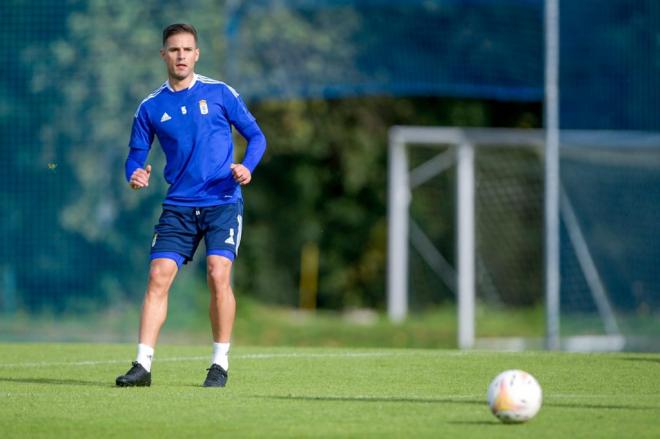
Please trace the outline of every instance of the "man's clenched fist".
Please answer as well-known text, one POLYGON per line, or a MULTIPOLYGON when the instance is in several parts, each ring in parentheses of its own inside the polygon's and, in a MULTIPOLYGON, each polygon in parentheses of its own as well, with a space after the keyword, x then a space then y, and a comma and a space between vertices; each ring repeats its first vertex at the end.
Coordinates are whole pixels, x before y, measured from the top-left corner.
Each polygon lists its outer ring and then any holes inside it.
POLYGON ((129 183, 131 187, 135 190, 142 189, 140 188, 148 187, 149 183, 149 180, 151 172, 151 165, 148 164, 145 169, 139 168, 134 171, 132 175, 129 183))

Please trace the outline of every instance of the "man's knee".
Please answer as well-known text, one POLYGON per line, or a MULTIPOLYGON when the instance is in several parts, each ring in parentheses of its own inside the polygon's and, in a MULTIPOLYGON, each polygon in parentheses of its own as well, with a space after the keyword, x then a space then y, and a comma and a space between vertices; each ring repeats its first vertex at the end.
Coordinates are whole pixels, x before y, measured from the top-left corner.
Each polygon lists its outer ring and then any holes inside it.
POLYGON ((151 264, 149 274, 149 291, 156 290, 167 290, 177 272, 177 265, 175 261, 168 259, 154 259, 151 264))
POLYGON ((216 285, 229 287, 232 263, 229 259, 221 256, 209 256, 207 259, 207 273, 209 280, 214 282, 216 285))

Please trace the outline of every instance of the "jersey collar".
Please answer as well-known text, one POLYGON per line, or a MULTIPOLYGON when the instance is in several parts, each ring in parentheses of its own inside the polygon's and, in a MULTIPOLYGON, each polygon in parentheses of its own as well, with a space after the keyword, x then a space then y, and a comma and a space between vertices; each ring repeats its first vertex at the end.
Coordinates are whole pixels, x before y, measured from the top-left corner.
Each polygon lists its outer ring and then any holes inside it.
MULTIPOLYGON (((194 72, 190 85, 189 83, 189 87, 187 89, 189 90, 194 86, 198 79, 198 75, 195 73, 194 72)), ((168 78, 168 80, 166 82, 167 87, 171 92, 175 93, 178 92, 174 90, 171 85, 168 78)))

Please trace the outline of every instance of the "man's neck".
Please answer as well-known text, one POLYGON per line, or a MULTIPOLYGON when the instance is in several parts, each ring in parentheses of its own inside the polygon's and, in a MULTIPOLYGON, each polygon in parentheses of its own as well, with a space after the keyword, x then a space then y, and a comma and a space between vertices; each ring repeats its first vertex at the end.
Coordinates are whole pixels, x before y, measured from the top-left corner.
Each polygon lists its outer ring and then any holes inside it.
POLYGON ((195 79, 195 75, 194 73, 189 76, 185 78, 180 80, 176 78, 169 77, 168 81, 171 89, 175 91, 179 91, 190 88, 193 84, 195 79))

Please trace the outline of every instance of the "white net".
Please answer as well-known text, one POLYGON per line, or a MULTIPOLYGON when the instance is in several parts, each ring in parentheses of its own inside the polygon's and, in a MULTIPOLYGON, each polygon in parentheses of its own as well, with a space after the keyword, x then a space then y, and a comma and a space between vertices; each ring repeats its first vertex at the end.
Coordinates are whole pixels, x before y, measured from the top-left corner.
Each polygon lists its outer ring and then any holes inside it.
POLYGON ((475 195, 476 231, 477 295, 484 303, 501 306, 528 306, 542 303, 543 256, 542 252, 543 198, 543 166, 537 150, 531 147, 490 147, 486 148, 476 148, 475 165, 476 191, 475 195))
POLYGON ((626 133, 595 132, 565 136, 561 167, 563 191, 562 206, 562 301, 563 331, 569 333, 608 333, 619 332, 630 337, 657 337, 660 333, 657 320, 660 315, 660 227, 660 136, 647 133, 626 133), (594 320, 594 314, 603 318, 594 320))
MULTIPOLYGON (((561 246, 561 293, 560 316, 562 337, 588 336, 614 336, 626 342, 616 349, 656 349, 660 331, 657 321, 660 316, 660 202, 660 135, 649 133, 582 131, 561 133, 561 246)), ((518 132, 516 143, 492 141, 503 132, 479 130, 479 135, 472 135, 473 131, 465 130, 465 138, 474 148, 474 200, 476 337, 492 336, 493 320, 510 311, 525 310, 532 314, 544 306, 544 177, 542 133, 537 131, 518 132), (519 140, 529 135, 529 142, 519 140)), ((449 156, 453 158, 461 138, 449 130, 438 129, 437 133, 425 130, 425 145, 418 143, 406 142, 410 184, 408 286, 411 309, 417 309, 454 300, 457 289, 455 248, 463 245, 456 240, 457 183, 455 167, 439 165, 449 156)), ((536 321, 525 335, 543 335, 543 322, 536 321)), ((601 344, 598 349, 615 348, 601 344)), ((497 335, 517 335, 500 331, 497 335)))

